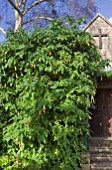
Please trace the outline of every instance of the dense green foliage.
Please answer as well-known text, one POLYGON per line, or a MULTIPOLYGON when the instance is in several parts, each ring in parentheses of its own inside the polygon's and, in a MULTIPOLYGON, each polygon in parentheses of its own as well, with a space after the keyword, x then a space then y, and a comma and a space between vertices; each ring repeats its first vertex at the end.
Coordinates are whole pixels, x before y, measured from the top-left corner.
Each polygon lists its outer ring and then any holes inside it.
POLYGON ((46 28, 36 28, 33 32, 29 34, 25 31, 22 30, 15 33, 10 32, 7 38, 7 42, 3 43, 0 47, 0 110, 2 147, 0 152, 1 156, 0 163, 1 167, 5 170, 13 169, 40 170, 79 170, 79 162, 81 162, 81 151, 84 150, 84 136, 89 134, 89 126, 88 121, 90 117, 88 110, 91 104, 95 94, 96 85, 96 79, 101 73, 101 69, 103 65, 96 47, 93 40, 89 34, 81 30, 79 30, 76 23, 69 27, 64 26, 60 20, 56 20, 46 28))
POLYGON ((105 73, 107 74, 105 76, 109 78, 112 78, 112 70, 109 71, 105 73))

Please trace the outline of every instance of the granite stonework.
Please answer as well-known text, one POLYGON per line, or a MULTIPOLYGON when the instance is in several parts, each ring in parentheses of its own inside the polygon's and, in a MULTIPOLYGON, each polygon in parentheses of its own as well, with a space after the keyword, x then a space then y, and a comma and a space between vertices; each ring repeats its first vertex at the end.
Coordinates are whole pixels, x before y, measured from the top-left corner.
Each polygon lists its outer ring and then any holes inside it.
POLYGON ((97 14, 90 23, 86 26, 84 30, 87 32, 91 33, 91 34, 95 40, 97 45, 98 46, 101 53, 103 59, 110 59, 108 60, 112 61, 112 24, 101 15, 99 14, 97 14))
MULTIPOLYGON (((90 127, 92 131, 93 133, 94 131, 94 136, 89 139, 88 145, 89 151, 84 153, 83 154, 86 159, 86 160, 82 165, 82 170, 112 170, 112 106, 112 78, 103 78, 103 80, 99 81, 98 84, 96 99, 97 99, 96 104, 96 112, 95 109, 92 113, 93 117, 92 119, 93 123, 94 124, 90 123, 90 127), (106 136, 104 130, 107 129, 107 131, 106 136), (100 123, 102 126, 104 128, 100 128, 100 127, 100 123), (102 121, 102 125, 101 123, 101 119, 102 121), (99 132, 100 129, 102 130, 99 132), (96 120, 100 119, 99 120, 99 121, 96 120)), ((84 29, 85 31, 90 33, 93 37, 97 46, 98 46, 100 52, 103 60, 107 59, 111 60, 109 62, 111 66, 105 68, 105 72, 106 70, 107 72, 112 70, 112 24, 107 20, 100 14, 97 14, 91 21, 84 29)))

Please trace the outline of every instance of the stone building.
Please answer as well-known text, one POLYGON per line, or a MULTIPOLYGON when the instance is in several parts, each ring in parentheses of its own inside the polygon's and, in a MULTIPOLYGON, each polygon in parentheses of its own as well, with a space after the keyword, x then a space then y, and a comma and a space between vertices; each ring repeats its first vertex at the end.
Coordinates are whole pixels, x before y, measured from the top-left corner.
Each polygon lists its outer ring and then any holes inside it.
POLYGON ((91 33, 91 34, 95 40, 97 44, 97 45, 99 48, 102 55, 103 59, 108 59, 112 61, 112 24, 100 14, 97 14, 85 28, 84 30, 87 32, 91 33))
MULTIPOLYGON (((92 119, 90 123, 91 137, 89 141, 89 150, 88 154, 90 155, 89 163, 88 166, 83 167, 83 170, 90 170, 88 169, 95 170, 112 170, 112 77, 108 78, 103 78, 103 80, 99 82, 95 99, 96 101, 95 109, 91 110, 92 114, 92 119)), ((84 30, 92 35, 96 42, 96 44, 99 48, 100 54, 101 52, 102 59, 109 59, 110 61, 110 67, 106 68, 106 72, 112 70, 112 24, 100 14, 97 14, 85 28, 84 30)))

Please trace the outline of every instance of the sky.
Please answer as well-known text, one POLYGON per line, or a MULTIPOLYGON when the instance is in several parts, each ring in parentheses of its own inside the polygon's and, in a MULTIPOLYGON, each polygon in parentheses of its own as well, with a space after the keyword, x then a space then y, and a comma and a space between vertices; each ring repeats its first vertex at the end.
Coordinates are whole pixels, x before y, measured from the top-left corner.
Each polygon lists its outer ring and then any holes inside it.
POLYGON ((95 0, 95 2, 98 7, 98 13, 100 13, 102 15, 112 23, 112 0, 95 0))
MULTIPOLYGON (((112 23, 112 0, 94 0, 96 5, 97 5, 98 8, 97 13, 100 13, 102 15, 112 23)), ((0 41, 1 43, 4 39, 3 33, 2 35, 0 32, 0 41)))

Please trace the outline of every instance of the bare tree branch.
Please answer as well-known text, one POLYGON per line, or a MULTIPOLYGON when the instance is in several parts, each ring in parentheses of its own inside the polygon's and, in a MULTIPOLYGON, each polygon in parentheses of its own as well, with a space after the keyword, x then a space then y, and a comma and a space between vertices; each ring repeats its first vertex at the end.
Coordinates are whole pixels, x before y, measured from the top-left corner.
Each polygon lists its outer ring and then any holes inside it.
POLYGON ((39 4, 47 0, 39 0, 35 2, 30 5, 22 14, 25 15, 30 9, 39 4))
POLYGON ((22 27, 23 26, 26 24, 30 23, 30 22, 38 20, 43 19, 51 21, 55 20, 53 18, 47 17, 41 16, 43 17, 38 17, 32 18, 22 23, 22 27))
POLYGON ((18 7, 11 1, 13 0, 8 0, 9 2, 17 12, 21 15, 22 14, 18 7))
POLYGON ((26 0, 23 0, 22 5, 22 12, 24 12, 26 4, 26 0))
POLYGON ((0 31, 4 34, 6 35, 6 31, 1 27, 0 26, 0 31))
POLYGON ((19 1, 17 0, 15 0, 16 7, 19 7, 19 1))
MULTIPOLYGON (((72 18, 76 19, 82 16, 82 15, 87 17, 86 18, 89 20, 92 16, 92 15, 96 13, 96 10, 97 8, 94 1, 96 0, 80 0, 82 1, 76 0, 58 0, 60 2, 58 4, 56 0, 0 0, 1 2, 6 3, 4 7, 10 4, 10 7, 9 14, 7 10, 7 17, 3 17, 5 14, 3 9, 6 11, 7 8, 3 8, 2 4, 1 3, 0 10, 1 8, 2 17, 4 18, 5 22, 5 24, 7 24, 7 20, 11 18, 11 21, 9 21, 10 25, 13 23, 15 26, 15 28, 13 29, 17 30, 26 24, 30 23, 30 22, 42 20, 47 20, 51 21, 53 20, 52 17, 53 15, 53 18, 56 17, 68 15, 74 17, 72 18), (15 15, 10 17, 10 13, 12 9, 11 7, 13 7, 15 15), (28 12, 32 12, 28 14, 28 12), (35 8, 38 7, 39 6, 39 8, 35 8), (58 10, 61 9, 61 11, 58 10), (42 6, 39 5, 41 5, 42 3, 42 6), (46 2, 48 3, 45 3, 46 2), (3 13, 2 11, 3 10, 3 13)), ((6 31, 2 28, 0 28, 0 31, 6 34, 6 31)), ((0 15, 0 20, 2 19, 0 15)), ((40 23, 41 25, 41 22, 40 23)))
POLYGON ((23 1, 24 0, 21 0, 19 3, 19 7, 22 5, 23 1))

